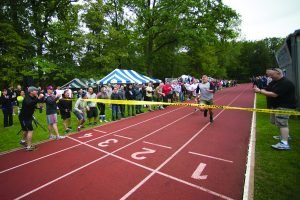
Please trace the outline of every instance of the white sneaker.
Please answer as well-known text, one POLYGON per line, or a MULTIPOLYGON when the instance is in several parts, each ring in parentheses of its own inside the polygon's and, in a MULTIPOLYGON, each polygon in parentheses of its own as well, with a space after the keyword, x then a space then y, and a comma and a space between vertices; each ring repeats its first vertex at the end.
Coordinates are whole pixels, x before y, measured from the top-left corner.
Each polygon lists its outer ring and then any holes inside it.
POLYGON ((50 135, 49 138, 50 139, 54 139, 57 138, 53 135, 50 135))
POLYGON ((65 139, 65 136, 56 136, 56 140, 65 139))
POLYGON ((107 120, 104 120, 104 122, 107 122, 107 120))
POLYGON ((99 119, 100 123, 101 123, 104 121, 100 120, 99 119))
POLYGON ((282 143, 284 142, 280 142, 274 145, 270 145, 272 146, 272 148, 279 150, 290 150, 290 146, 287 144, 282 143))

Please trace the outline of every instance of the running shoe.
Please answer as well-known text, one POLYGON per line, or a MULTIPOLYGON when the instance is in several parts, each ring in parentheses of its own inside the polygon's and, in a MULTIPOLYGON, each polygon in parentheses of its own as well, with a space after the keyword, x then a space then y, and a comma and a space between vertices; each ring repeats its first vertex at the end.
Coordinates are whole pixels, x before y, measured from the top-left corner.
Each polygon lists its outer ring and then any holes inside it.
POLYGON ((30 145, 32 146, 26 147, 26 151, 33 151, 37 149, 37 146, 36 146, 30 145))
POLYGON ((210 123, 213 123, 214 119, 213 121, 213 116, 210 116, 210 123))
POLYGON ((53 135, 50 135, 49 138, 50 139, 54 139, 57 138, 53 135))
POLYGON ((27 144, 25 140, 22 140, 18 143, 21 145, 25 146, 26 148, 27 144))
POLYGON ((56 136, 56 140, 65 139, 65 136, 56 136))
POLYGON ((290 146, 287 144, 282 143, 284 142, 280 142, 274 145, 271 145, 272 148, 279 150, 290 150, 290 146))

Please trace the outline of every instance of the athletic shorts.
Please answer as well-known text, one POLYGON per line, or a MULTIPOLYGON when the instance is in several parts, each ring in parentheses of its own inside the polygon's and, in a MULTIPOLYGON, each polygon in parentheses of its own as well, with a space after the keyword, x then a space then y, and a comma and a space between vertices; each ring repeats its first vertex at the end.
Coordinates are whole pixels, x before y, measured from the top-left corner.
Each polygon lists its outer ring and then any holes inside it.
POLYGON ((86 121, 86 117, 85 117, 84 113, 80 113, 79 111, 74 111, 74 113, 76 116, 78 120, 82 120, 86 121))
MULTIPOLYGON (((276 125, 279 128, 287 128, 288 126, 289 115, 283 114, 279 114, 273 113, 275 114, 270 114, 270 121, 271 123, 276 125)), ((282 108, 277 108, 274 110, 290 110, 292 109, 282 108)))
POLYGON ((210 100, 200 100, 200 105, 213 105, 213 100, 212 99, 210 100))
POLYGON ((69 112, 61 111, 60 114, 61 114, 61 118, 64 120, 70 118, 71 117, 71 113, 69 112))
POLYGON ((46 115, 47 123, 49 125, 51 125, 57 123, 57 114, 56 113, 54 114, 46 115))
POLYGON ((23 119, 23 118, 19 116, 19 119, 21 126, 22 131, 33 131, 33 127, 32 123, 33 119, 32 118, 30 119, 23 119))
POLYGON ((91 110, 87 111, 87 118, 97 117, 98 115, 98 111, 96 107, 90 107, 90 109, 91 110))

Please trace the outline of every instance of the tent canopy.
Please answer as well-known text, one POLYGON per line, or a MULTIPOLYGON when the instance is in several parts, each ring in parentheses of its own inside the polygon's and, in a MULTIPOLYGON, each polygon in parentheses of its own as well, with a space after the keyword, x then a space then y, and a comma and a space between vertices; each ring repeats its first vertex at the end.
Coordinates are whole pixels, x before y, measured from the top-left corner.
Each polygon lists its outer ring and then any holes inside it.
POLYGON ((126 84, 135 83, 140 84, 152 82, 155 83, 159 83, 162 81, 158 79, 154 79, 138 73, 133 70, 126 70, 116 69, 114 70, 106 76, 97 82, 97 84, 101 85, 118 83, 121 84, 126 84))
POLYGON ((96 81, 93 79, 92 78, 88 79, 82 79, 74 78, 74 79, 70 81, 62 86, 60 87, 65 88, 66 88, 68 85, 70 89, 84 89, 90 87, 96 87, 96 81))

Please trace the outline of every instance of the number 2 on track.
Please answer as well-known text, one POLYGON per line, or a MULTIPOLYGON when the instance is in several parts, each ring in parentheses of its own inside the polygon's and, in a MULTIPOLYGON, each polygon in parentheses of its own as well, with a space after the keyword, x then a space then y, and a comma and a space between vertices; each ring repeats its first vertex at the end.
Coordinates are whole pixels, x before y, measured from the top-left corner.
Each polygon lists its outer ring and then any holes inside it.
POLYGON ((204 163, 200 163, 197 168, 194 172, 191 177, 194 179, 200 180, 204 180, 207 179, 207 175, 201 175, 203 172, 206 166, 206 164, 204 163))
POLYGON ((138 156, 144 154, 149 154, 154 153, 157 151, 152 149, 146 148, 142 148, 144 151, 134 153, 130 156, 134 159, 139 160, 147 159, 146 158, 145 156, 138 156))

